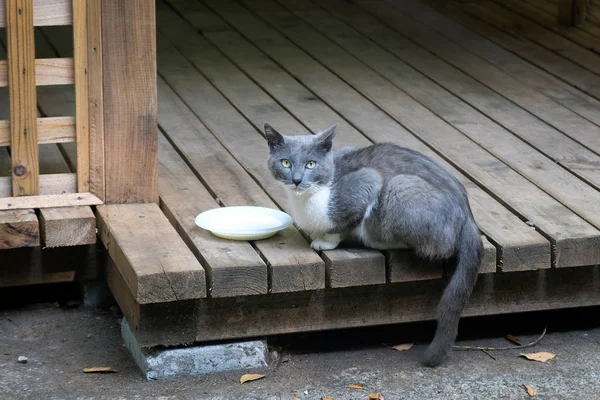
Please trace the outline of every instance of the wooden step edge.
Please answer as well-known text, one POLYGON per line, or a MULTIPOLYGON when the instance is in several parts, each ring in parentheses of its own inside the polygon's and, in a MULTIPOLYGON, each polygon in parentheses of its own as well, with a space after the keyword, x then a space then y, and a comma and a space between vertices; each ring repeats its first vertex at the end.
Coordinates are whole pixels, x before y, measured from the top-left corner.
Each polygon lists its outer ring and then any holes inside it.
POLYGON ((78 246, 92 244, 96 243, 97 232, 96 225, 96 218, 90 206, 82 206, 80 207, 66 207, 41 209, 39 214, 41 235, 44 246, 48 248, 78 246))
POLYGON ((98 206, 96 214, 100 237, 109 254, 125 280, 129 289, 139 304, 159 303, 203 298, 207 297, 205 270, 172 226, 155 203, 146 204, 123 204, 98 206))

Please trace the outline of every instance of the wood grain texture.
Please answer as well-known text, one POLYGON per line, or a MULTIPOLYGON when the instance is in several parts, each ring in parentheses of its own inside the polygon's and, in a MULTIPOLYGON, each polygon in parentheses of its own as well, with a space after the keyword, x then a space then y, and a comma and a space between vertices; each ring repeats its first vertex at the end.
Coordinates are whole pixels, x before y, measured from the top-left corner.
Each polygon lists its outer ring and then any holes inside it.
POLYGON ((84 206, 80 207, 50 208, 40 210, 40 226, 44 247, 51 248, 57 247, 78 246, 96 243, 96 220, 94 214, 89 206, 84 206))
MULTIPOLYGON (((159 122, 164 132, 196 174, 225 206, 237 206, 250 205, 274 208, 279 208, 227 150, 224 141, 220 143, 168 85, 159 78, 159 122)), ((272 292, 289 292, 324 288, 325 282, 324 263, 308 245, 297 229, 290 227, 272 238, 255 242, 256 249, 269 261, 272 292)), ((230 111, 227 117, 231 122, 230 132, 244 132, 243 136, 230 137, 228 141, 231 146, 236 139, 257 153, 262 152, 263 139, 252 130, 247 128, 235 111, 230 111)), ((204 111, 219 118, 221 107, 226 107, 224 102, 211 90, 198 106, 217 101, 217 107, 202 107, 204 111)), ((182 82, 186 82, 193 87, 199 82, 195 75, 184 74, 182 82)), ((227 146, 236 155, 240 154, 240 148, 233 144, 234 147, 227 146)), ((254 158, 251 164, 259 171, 258 158, 254 158)), ((262 182, 266 183, 268 179, 262 171, 262 182)), ((209 87, 202 85, 202 90, 209 90, 209 87)), ((180 93, 182 87, 176 86, 180 93)))
MULTIPOLYGON (((10 197, 0 197, 0 210, 13 210, 34 208, 36 209, 41 208, 64 207, 91 205, 99 205, 104 203, 95 196, 89 193, 67 193, 65 194, 56 194, 32 196, 10 197)), ((65 180, 71 178, 70 182, 74 183, 75 174, 58 174, 49 176, 52 178, 56 177, 63 185, 65 180)), ((50 185, 54 188, 61 185, 50 185)), ((0 177, 0 182, 4 179, 0 177)))
POLYGON ((33 2, 24 0, 6 0, 7 32, 8 75, 9 87, 10 109, 11 151, 12 160, 13 196, 34 195, 39 194, 39 180, 36 94, 35 77, 35 64, 33 14, 33 2))
MULTIPOLYGON (((72 25, 72 17, 71 2, 74 0, 33 0, 33 23, 35 26, 54 25, 72 25)), ((6 18, 5 1, 0 1, 0 28, 6 27, 6 18)))
POLYGON ((99 234, 113 261, 127 282, 128 287, 140 304, 155 303, 194 299, 206 297, 206 288, 205 271, 156 204, 105 205, 97 208, 99 234))
POLYGON ((87 55, 88 69, 88 92, 89 100, 88 104, 90 148, 89 153, 90 162, 89 169, 90 192, 104 200, 105 196, 105 180, 104 124, 103 67, 102 23, 101 0, 87 0, 87 36, 88 40, 87 45, 88 57, 87 55))
MULTIPOLYGON (((49 59, 35 59, 35 82, 37 86, 60 85, 74 84, 73 59, 67 58, 51 58, 49 59)), ((5 60, 0 60, 0 87, 4 87, 8 86, 8 62, 5 60)))
POLYGON ((77 163, 77 167, 76 171, 78 180, 77 184, 78 192, 89 192, 90 168, 90 147, 89 114, 88 65, 88 29, 87 18, 88 14, 87 5, 87 0, 78 0, 73 2, 73 26, 75 95, 76 109, 75 113, 76 125, 77 163))
MULTIPOLYGON (((219 206, 178 153, 162 134, 159 134, 159 192, 161 209, 192 251, 201 262, 206 271, 210 296, 214 298, 266 294, 268 290, 268 275, 267 266, 248 242, 220 239, 204 229, 199 229, 194 222, 194 218, 200 213, 219 206)), ((159 121, 162 113, 162 106, 159 116, 159 121)))
POLYGON ((594 243, 600 240, 599 231, 552 198, 463 135, 413 99, 350 55, 329 42, 321 40, 319 35, 309 29, 290 13, 284 11, 272 2, 261 1, 244 3, 251 9, 286 35, 302 48, 360 91, 366 97, 383 109, 438 152, 449 159, 472 179, 492 193, 507 206, 534 221, 535 225, 557 244, 556 263, 561 266, 571 266, 592 264, 600 255, 599 247, 594 243), (581 238, 579 243, 587 249, 574 252, 570 244, 573 237, 581 238), (572 229, 587 232, 582 235, 573 233, 572 229), (463 154, 470 154, 467 159, 463 154), (572 232, 567 233, 566 227, 572 232))
POLYGON ((25 247, 34 247, 40 245, 40 231, 38 219, 33 209, 25 209, 27 210, 0 211, 0 250, 25 247))
POLYGON ((157 176, 157 126, 155 16, 154 0, 133 0, 125 2, 117 0, 104 0, 102 4, 103 77, 105 165, 106 187, 105 198, 108 203, 158 202, 157 176))
MULTIPOLYGON (((48 118, 37 118, 38 140, 38 144, 57 143, 63 143, 75 141, 75 122, 73 117, 50 117, 48 118)), ((10 146, 10 134, 9 121, 5 120, 0 120, 0 146, 10 146)))
MULTIPOLYGON (((138 305, 124 285, 124 280, 116 277, 109 282, 118 302, 142 346, 174 345, 198 341, 236 339, 267 335, 329 330, 353 327, 372 326, 430 320, 435 318, 438 301, 445 285, 443 280, 434 280, 299 293, 295 295, 256 296, 243 303, 236 303, 235 299, 204 300, 155 305, 138 305), (277 303, 277 308, 267 305, 277 303)), ((507 314, 512 313, 599 305, 600 271, 598 265, 566 270, 531 271, 480 276, 462 317, 507 314)))

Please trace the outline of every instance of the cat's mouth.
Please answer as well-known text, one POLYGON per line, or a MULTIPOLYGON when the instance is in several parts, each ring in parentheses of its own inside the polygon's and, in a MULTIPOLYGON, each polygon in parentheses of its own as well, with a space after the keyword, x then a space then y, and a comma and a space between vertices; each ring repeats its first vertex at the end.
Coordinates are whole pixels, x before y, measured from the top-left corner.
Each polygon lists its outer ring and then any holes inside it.
POLYGON ((299 196, 309 192, 310 187, 305 187, 293 185, 289 185, 288 188, 294 195, 299 196))

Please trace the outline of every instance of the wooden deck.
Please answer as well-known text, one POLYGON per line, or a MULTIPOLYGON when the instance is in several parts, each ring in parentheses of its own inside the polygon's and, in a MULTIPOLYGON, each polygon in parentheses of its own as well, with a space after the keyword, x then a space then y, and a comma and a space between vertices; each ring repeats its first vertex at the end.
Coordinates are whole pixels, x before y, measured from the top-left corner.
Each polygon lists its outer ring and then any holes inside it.
MULTIPOLYGON (((99 232, 115 263, 109 269, 109 283, 144 346, 431 319, 444 283, 444 265, 432 265, 416 259, 412 253, 349 249, 315 253, 302 233, 293 227, 270 239, 251 243, 225 241, 195 227, 193 219, 199 212, 219 206, 258 205, 289 211, 284 193, 272 180, 265 164, 268 152, 261 128, 265 121, 290 134, 314 133, 339 122, 337 146, 362 146, 386 140, 424 152, 453 172, 466 186, 477 223, 484 237, 485 255, 480 278, 465 315, 480 315, 600 304, 600 136, 600 20, 598 3, 592 3, 588 21, 575 29, 556 25, 555 0, 466 1, 406 0, 318 0, 159 0, 157 4, 158 101, 160 210, 152 205, 110 205, 98 207, 99 232)), ((45 116, 64 115, 74 93, 62 90, 37 97, 45 116)), ((59 29, 43 31, 60 56, 70 56, 59 29)))

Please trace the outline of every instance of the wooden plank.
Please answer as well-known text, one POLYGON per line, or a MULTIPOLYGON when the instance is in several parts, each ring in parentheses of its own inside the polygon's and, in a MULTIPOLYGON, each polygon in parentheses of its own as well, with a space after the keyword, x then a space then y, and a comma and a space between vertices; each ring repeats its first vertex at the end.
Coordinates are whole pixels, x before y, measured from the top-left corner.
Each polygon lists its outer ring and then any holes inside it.
MULTIPOLYGON (((546 20, 549 16, 554 25, 553 29, 561 31, 570 31, 569 27, 563 27, 557 24, 558 18, 558 8, 556 4, 543 0, 526 0, 526 9, 534 20, 546 20)), ((579 25, 578 28, 595 36, 600 37, 600 27, 594 24, 598 21, 592 13, 594 11, 590 2, 590 6, 587 11, 586 20, 583 24, 579 25)))
POLYGON ((37 216, 32 208, 27 210, 0 211, 0 250, 24 247, 34 247, 40 245, 40 230, 37 216))
MULTIPOLYGON (((342 289, 265 297, 256 296, 243 303, 236 303, 234 299, 220 299, 216 301, 200 300, 192 304, 179 302, 152 306, 136 304, 123 286, 123 280, 114 279, 111 287, 121 308, 131 312, 125 314, 142 346, 173 345, 192 342, 246 338, 256 336, 328 330, 363 326, 372 326, 430 320, 435 318, 437 305, 444 286, 444 280, 432 280, 357 288, 342 289), (243 315, 245 318, 231 319, 231 315, 243 315), (277 307, 267 306, 275 302, 277 307)), ((509 274, 492 274, 480 276, 462 316, 498 315, 502 314, 592 306, 600 304, 600 271, 597 265, 566 270, 532 271, 509 274)))
POLYGON ((112 259, 125 279, 129 288, 139 303, 144 304, 196 299, 206 296, 205 271, 188 248, 156 204, 106 205, 97 208, 97 214, 100 236, 112 259))
POLYGON ((581 24, 585 21, 587 14, 588 0, 560 0, 558 4, 558 14, 560 22, 564 24, 572 26, 576 26, 581 24))
POLYGON ((83 207, 49 208, 40 210, 40 221, 42 237, 45 247, 49 248, 58 247, 76 246, 96 243, 96 220, 94 214, 88 205, 83 207))
MULTIPOLYGON (((557 34, 530 22, 526 19, 489 1, 484 2, 464 4, 464 8, 468 13, 476 9, 478 14, 485 15, 486 22, 491 23, 505 31, 523 39, 529 40, 584 68, 596 74, 600 73, 599 59, 600 55, 583 48, 557 34)), ((597 47, 594 51, 600 51, 597 47)))
MULTIPOLYGON (((220 28, 211 33, 211 27, 216 26, 218 17, 208 10, 199 7, 197 1, 190 8, 171 1, 182 15, 186 15, 189 21, 241 67, 272 94, 277 93, 277 99, 292 112, 303 105, 294 100, 296 92, 302 99, 307 97, 299 89, 290 85, 290 80, 294 82, 301 81, 310 91, 311 97, 321 99, 351 123, 344 129, 344 135, 357 137, 359 133, 354 126, 360 129, 375 141, 392 142, 418 150, 433 158, 461 180, 467 188, 477 223, 500 247, 499 262, 506 256, 503 264, 506 271, 530 268, 548 268, 550 264, 550 246, 547 240, 530 228, 432 151, 379 109, 334 75, 280 36, 277 32, 263 28, 259 30, 249 28, 260 26, 256 19, 244 18, 242 13, 236 13, 234 23, 244 31, 251 33, 251 39, 260 44, 261 49, 286 69, 293 76, 289 76, 237 33, 225 32, 220 28)), ((327 114, 325 105, 320 108, 326 122, 339 117, 331 111, 327 114)), ((495 269, 496 263, 493 259, 488 269, 495 269)))
MULTIPOLYGON (((271 7, 275 8, 280 17, 285 16, 285 24, 273 16, 273 12, 256 11, 270 23, 278 28, 298 44, 303 43, 302 47, 358 89, 368 98, 379 106, 442 154, 479 184, 495 195, 498 200, 515 211, 533 221, 540 231, 550 238, 556 246, 557 253, 555 259, 557 266, 592 264, 600 255, 596 242, 600 239, 598 231, 521 176, 464 136, 371 70, 335 46, 314 47, 314 32, 297 23, 291 14, 282 11, 271 3, 262 3, 249 2, 245 5, 250 8, 271 7), (577 242, 583 247, 576 250, 570 246, 577 242), (467 159, 463 154, 470 154, 467 159), (579 240, 573 241, 574 236, 579 240)), ((212 9, 219 7, 219 12, 224 12, 222 5, 230 6, 229 2, 210 2, 212 9)), ((255 32, 260 24, 255 23, 252 28, 255 32)), ((230 15, 237 18, 238 10, 230 15)))
MULTIPOLYGON (((195 33, 193 29, 181 23, 180 19, 165 7, 161 7, 159 15, 159 29, 171 38, 176 46, 211 82, 254 126, 260 129, 265 120, 291 134, 308 134, 307 130, 286 111, 240 71, 222 56, 217 50, 195 33), (184 36, 188 40, 180 40, 184 36)), ((351 255, 345 251, 333 256, 338 264, 347 263, 346 268, 359 268, 356 257, 365 257, 365 265, 373 269, 372 280, 365 280, 364 284, 385 283, 385 265, 383 255, 367 249, 351 255)), ((262 155, 262 159, 254 157, 250 164, 255 168, 261 168, 262 186, 283 208, 290 212, 287 196, 278 188, 264 165, 264 160, 268 159, 268 147, 261 137, 254 133, 256 153, 262 155)), ((276 251, 270 254, 269 262, 287 266, 278 271, 290 270, 292 276, 295 269, 304 270, 304 263, 323 266, 322 262, 312 250, 306 249, 303 256, 309 258, 300 263, 301 257, 295 260, 278 245, 276 251)), ((168 68, 173 71, 173 66, 165 66, 166 62, 159 62, 159 68, 167 81, 173 81, 173 73, 167 74, 163 72, 168 68)), ((277 276, 273 276, 272 283, 280 282, 283 288, 295 286, 289 284, 291 277, 282 279, 277 276)), ((234 156, 248 158, 248 154, 242 155, 243 148, 234 149, 234 156)), ((347 273, 329 282, 337 282, 350 277, 347 273)), ((303 276, 306 272, 294 279, 301 280, 299 287, 305 287, 303 276)), ((298 247, 307 246, 306 240, 298 238, 298 247)), ((368 274, 364 270, 356 272, 365 278, 368 274)), ((240 119, 240 129, 248 124, 240 119)), ((336 146, 343 144, 349 144, 342 139, 336 146)), ((322 278, 322 271, 314 271, 319 273, 319 282, 322 278)), ((189 102, 187 93, 183 99, 189 102)), ((181 93, 182 89, 177 86, 176 90, 181 93)), ((189 80, 195 79, 190 75, 189 80)), ((165 42, 159 38, 160 43, 165 42)), ((235 146, 233 140, 231 146, 235 146)), ((279 273, 273 270, 273 274, 279 273)))
MULTIPOLYGON (((344 7, 346 18, 355 28, 385 48, 374 47, 372 42, 342 22, 331 18, 330 14, 303 1, 297 0, 289 6, 299 10, 296 14, 354 56, 362 61, 430 110, 567 206, 596 226, 600 226, 600 190, 600 169, 595 169, 600 163, 600 157, 549 127, 471 78, 439 60, 424 50, 411 45, 388 29, 382 29, 375 19, 368 20, 363 24, 358 19, 365 20, 364 13, 356 8, 344 7), (596 187, 594 188, 576 178, 563 168, 556 165, 555 160, 596 187), (531 146, 516 138, 513 133, 517 134, 531 146), (595 211, 587 213, 590 207, 598 207, 595 211), (488 118, 477 112, 474 108, 481 110, 488 118), (554 158, 550 160, 537 150, 554 158), (571 196, 563 196, 564 192, 570 192, 571 196), (431 80, 445 86, 440 87, 431 80), (413 66, 405 64, 404 59, 413 66), (512 129, 507 130, 498 125, 512 129)), ((341 1, 332 0, 320 2, 338 15, 341 1)), ((427 36, 430 30, 424 26, 417 30, 419 40, 427 36)), ((499 84, 519 86, 509 80, 499 80, 499 84)), ((600 137, 600 127, 587 123, 596 128, 595 141, 600 137)), ((446 43, 440 38, 444 48, 454 50, 451 44, 446 43)), ((452 51, 469 61, 470 55, 452 51)), ((486 76, 486 84, 490 85, 490 76, 486 76)), ((550 110, 556 111, 558 105, 554 104, 550 110)), ((480 71, 488 66, 479 66, 480 71)), ((403 28, 409 25, 399 23, 403 28)))
POLYGON ((596 43, 599 39, 600 29, 590 24, 577 23, 580 29, 574 29, 570 26, 565 26, 557 23, 556 12, 553 15, 543 11, 526 1, 516 2, 512 0, 506 3, 510 9, 531 20, 549 29, 560 33, 565 37, 569 38, 573 41, 585 47, 590 43, 596 43))
MULTIPOLYGON (((72 21, 71 0, 33 0, 33 25, 37 26, 52 25, 71 25, 72 21)), ((6 27, 6 19, 5 1, 0 1, 0 28, 6 27)))
MULTIPOLYGON (((493 63, 506 70, 514 63, 509 62, 520 57, 559 79, 572 85, 595 98, 600 100, 600 77, 580 67, 550 51, 531 42, 522 40, 508 32, 502 30, 502 21, 495 21, 495 16, 484 15, 482 10, 476 9, 461 9, 456 3, 451 7, 440 8, 443 12, 462 24, 497 44, 496 53, 501 45, 505 50, 503 54, 495 55, 493 63), (513 52, 518 56, 505 57, 513 52)), ((467 48, 472 51, 476 44, 487 49, 490 45, 483 47, 488 42, 474 39, 472 34, 467 48)), ((595 113, 586 112, 584 116, 598 124, 598 117, 594 118, 595 113)), ((460 25, 455 23, 451 30, 456 34, 448 37, 458 42, 456 31, 460 25)), ((506 71, 522 78, 527 77, 517 72, 506 71)), ((449 28, 445 28, 443 34, 445 35, 449 28)), ((466 29, 462 29, 463 32, 470 32, 466 29)))
MULTIPOLYGON (((423 23, 434 28, 440 34, 458 44, 463 48, 482 58, 528 86, 594 123, 600 126, 600 116, 597 111, 600 106, 600 102, 567 83, 506 50, 492 41, 496 35, 501 43, 504 39, 507 45, 513 43, 516 47, 527 46, 532 49, 526 53, 526 57, 531 58, 538 53, 546 54, 563 63, 569 63, 552 53, 532 44, 520 41, 486 24, 469 16, 455 7, 446 7, 440 6, 441 13, 421 3, 414 3, 423 23), (446 16, 442 12, 453 16, 459 23, 446 16)), ((600 80, 597 76, 581 69, 581 71, 588 73, 584 77, 600 80)), ((592 86, 593 80, 581 79, 584 85, 592 86)), ((568 79, 566 72, 562 74, 561 79, 568 79)), ((553 62, 549 62, 550 68, 559 64, 553 62)), ((588 142, 588 147, 594 149, 592 141, 592 147, 588 142)), ((427 3, 438 4, 434 1, 427 3)), ((579 78, 580 74, 574 77, 579 78)), ((598 145, 594 148, 598 150, 598 145)))
MULTIPOLYGON (((73 60, 69 58, 52 58, 48 59, 35 59, 35 82, 37 86, 58 85, 66 85, 74 83, 73 64, 73 60)), ((0 87, 8 87, 8 62, 4 60, 0 60, 0 87)))
MULTIPOLYGON (((594 124, 538 92, 524 85, 513 77, 447 39, 444 34, 438 34, 431 30, 429 14, 431 10, 417 2, 408 1, 403 10, 390 10, 390 6, 381 3, 359 2, 365 8, 387 23, 389 28, 383 26, 372 17, 363 16, 365 12, 354 7, 350 10, 334 11, 338 15, 344 15, 345 20, 355 22, 360 19, 360 30, 416 69, 429 77, 493 120, 558 162, 571 163, 575 173, 585 175, 585 179, 597 185, 600 174, 592 172, 593 176, 589 176, 589 167, 577 163, 595 165, 600 159, 576 141, 600 154, 600 144, 597 139, 600 134, 600 126, 594 124), (423 49, 408 41, 406 37, 412 37, 423 49), (561 150, 557 151, 556 141, 563 143, 561 150), (448 65, 444 61, 462 70, 464 74, 448 65), (403 35, 394 34, 392 28, 403 35), (565 135, 575 139, 570 140, 565 135)), ((597 115, 600 108, 599 103, 590 105, 597 115)), ((328 9, 332 10, 338 2, 330 2, 328 9)))
MULTIPOLYGON (((163 135, 159 133, 159 192, 161 209, 192 251, 201 262, 207 273, 209 293, 212 298, 265 294, 268 290, 268 275, 267 266, 248 242, 221 239, 195 225, 194 218, 201 212, 220 207, 219 205, 163 135)), ((162 97, 159 101, 159 121, 163 112, 162 97)))
MULTIPOLYGON (((5 210, 13 210, 35 208, 68 207, 74 206, 95 205, 103 204, 103 202, 95 196, 89 193, 66 193, 64 194, 56 194, 32 196, 12 197, 4 197, 0 196, 0 211, 5 210)), ((73 178, 75 174, 58 174, 57 180, 62 182, 66 179, 61 175, 66 175, 73 178)), ((54 178, 54 176, 48 174, 48 177, 54 178)), ((0 178, 1 182, 3 178, 0 178)))
MULTIPOLYGON (((57 195, 61 195, 76 192, 76 175, 72 173, 63 173, 59 174, 47 174, 40 176, 40 196, 27 196, 30 197, 36 197, 45 203, 44 196, 57 195)), ((0 202, 7 210, 18 205, 16 204, 37 204, 40 200, 16 200, 11 202, 8 198, 12 197, 12 185, 11 178, 7 177, 0 177, 0 202), (14 204, 9 208, 7 204, 14 204)))
POLYGON ((34 195, 39 194, 38 146, 37 128, 35 72, 35 60, 33 34, 33 2, 22 0, 6 0, 8 59, 8 67, 10 106, 10 114, 13 196, 34 195))
MULTIPOLYGON (((250 127, 241 123, 237 113, 228 110, 213 89, 209 90, 210 86, 201 86, 200 90, 206 95, 201 97, 208 103, 216 104, 217 109, 199 104, 200 109, 216 114, 215 118, 218 122, 220 106, 227 115, 226 120, 237 125, 225 126, 228 131, 239 136, 220 143, 178 96, 163 80, 159 78, 159 122, 166 135, 202 182, 206 184, 223 205, 230 206, 250 205, 277 208, 277 206, 263 190, 225 148, 223 144, 237 142, 250 149, 257 155, 252 163, 258 171, 261 159, 257 156, 267 147, 259 135, 250 127)), ((270 291, 274 293, 321 289, 325 287, 325 267, 323 261, 311 250, 306 241, 295 228, 290 228, 269 239, 257 241, 254 245, 269 262, 270 274, 270 291)), ((201 81, 194 75, 181 74, 182 81, 192 88, 201 81)), ((236 153, 240 152, 237 147, 230 147, 236 153)), ((259 176, 265 176, 265 172, 261 171, 259 176)), ((262 181, 266 183, 266 177, 262 181)))
POLYGON ((90 167, 90 143, 89 120, 89 101, 88 78, 88 37, 87 16, 88 12, 87 7, 87 0, 78 0, 73 2, 73 20, 74 66, 76 109, 75 113, 76 125, 77 161, 78 192, 85 192, 89 191, 90 167))
MULTIPOLYGON (((63 143, 75 141, 75 123, 73 117, 50 117, 48 118, 37 118, 38 140, 38 144, 59 143, 63 143)), ((10 136, 9 121, 5 120, 0 120, 0 146, 10 146, 10 136)))
POLYGON ((104 118, 103 111, 104 107, 103 88, 103 71, 102 60, 103 56, 102 43, 101 0, 87 0, 87 5, 88 41, 87 45, 88 55, 88 84, 89 106, 88 112, 89 116, 90 156, 89 176, 90 184, 90 192, 104 200, 105 196, 105 164, 104 141, 104 118))
POLYGON ((105 200, 112 203, 158 202, 157 176, 157 126, 155 16, 154 0, 133 0, 125 2, 117 0, 104 0, 102 4, 102 22, 104 117, 105 169, 106 183, 105 200))

